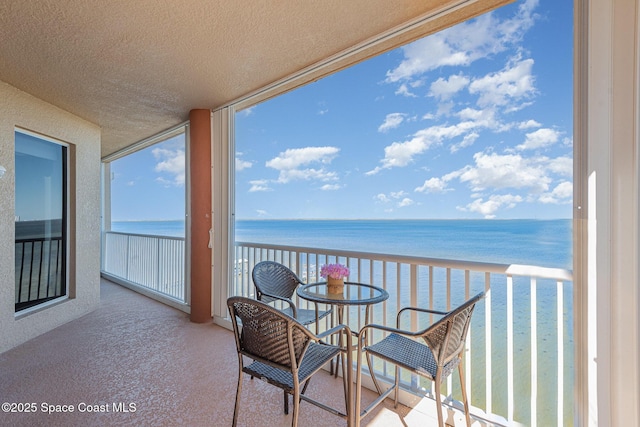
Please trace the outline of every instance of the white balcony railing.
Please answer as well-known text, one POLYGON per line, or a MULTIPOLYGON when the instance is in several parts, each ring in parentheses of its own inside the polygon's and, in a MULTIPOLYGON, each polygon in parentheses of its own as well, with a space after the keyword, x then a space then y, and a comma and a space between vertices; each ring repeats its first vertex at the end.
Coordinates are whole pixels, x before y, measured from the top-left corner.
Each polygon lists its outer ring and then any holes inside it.
MULTIPOLYGON (((316 282, 319 267, 325 263, 340 262, 349 266, 351 271, 349 280, 373 284, 387 290, 391 298, 373 308, 374 322, 395 326, 395 315, 401 307, 409 305, 427 307, 438 310, 449 310, 481 290, 486 290, 486 298, 475 310, 468 339, 464 363, 469 398, 476 416, 500 424, 520 423, 531 426, 572 425, 573 344, 572 331, 572 271, 525 265, 508 265, 301 247, 281 246, 242 242, 236 242, 234 271, 231 293, 235 295, 254 296, 254 288, 250 274, 254 265, 261 260, 273 260, 289 266, 305 282, 316 282)), ((401 379, 405 388, 422 394, 431 387, 416 377, 407 376, 401 379)), ((449 378, 445 393, 451 402, 459 400, 459 387, 449 378)), ((352 309, 347 312, 347 322, 354 328, 361 323, 361 310, 352 309)), ((380 376, 392 375, 392 368, 379 363, 380 376)), ((303 308, 307 302, 298 300, 303 308)))
MULTIPOLYGON (((474 415, 499 424, 520 423, 533 426, 572 425, 573 344, 572 329, 572 271, 524 265, 510 265, 448 260, 339 250, 235 242, 234 270, 230 293, 234 295, 254 296, 254 288, 250 274, 254 265, 261 260, 274 260, 289 266, 306 282, 316 281, 319 267, 325 263, 340 262, 349 265, 351 272, 349 280, 373 284, 387 290, 390 295, 388 300, 373 307, 374 322, 394 326, 396 313, 402 306, 415 305, 440 310, 449 310, 481 290, 486 290, 486 298, 476 309, 469 334, 465 359, 466 386, 474 415)), ((104 237, 102 273, 127 285, 133 285, 174 301, 186 303, 184 238, 105 232, 104 237)), ((421 394, 432 387, 419 378, 407 375, 401 378, 405 389, 421 394)), ((458 382, 449 380, 443 392, 454 405, 459 398, 458 382)), ((362 312, 354 307, 346 312, 347 323, 354 328, 362 324, 362 312)), ((383 377, 392 375, 393 369, 381 363, 375 367, 383 377)), ((418 320, 414 318, 412 327, 417 327, 418 320)), ((297 301, 303 308, 307 302, 297 301)))
POLYGON ((159 295, 173 299, 181 303, 186 303, 185 272, 185 239, 180 237, 174 237, 125 233, 108 231, 104 233, 102 273, 119 282, 148 290, 159 295))

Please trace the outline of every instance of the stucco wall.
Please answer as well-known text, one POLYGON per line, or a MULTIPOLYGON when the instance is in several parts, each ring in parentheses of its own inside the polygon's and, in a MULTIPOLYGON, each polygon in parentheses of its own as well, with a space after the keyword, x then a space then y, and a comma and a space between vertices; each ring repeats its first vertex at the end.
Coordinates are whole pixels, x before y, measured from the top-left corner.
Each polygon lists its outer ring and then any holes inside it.
POLYGON ((99 127, 0 81, 0 164, 7 170, 0 182, 0 353, 97 308, 100 296, 99 280, 100 260, 100 131, 99 127), (39 311, 16 317, 14 308, 15 298, 15 254, 14 205, 15 172, 14 133, 16 127, 38 133, 70 144, 70 173, 73 183, 70 193, 71 210, 70 253, 69 289, 71 296, 68 300, 39 311))

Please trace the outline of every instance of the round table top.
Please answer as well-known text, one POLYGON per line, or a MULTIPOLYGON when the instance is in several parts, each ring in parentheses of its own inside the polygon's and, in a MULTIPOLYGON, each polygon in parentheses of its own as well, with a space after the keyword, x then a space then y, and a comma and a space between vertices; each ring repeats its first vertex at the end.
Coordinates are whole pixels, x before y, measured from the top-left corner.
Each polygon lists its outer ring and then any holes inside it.
POLYGON ((344 284, 343 292, 337 294, 328 292, 327 282, 322 282, 306 284, 297 289, 298 296, 303 299, 319 303, 338 305, 368 305, 378 303, 384 301, 390 297, 387 291, 379 287, 367 284, 346 281, 344 284))

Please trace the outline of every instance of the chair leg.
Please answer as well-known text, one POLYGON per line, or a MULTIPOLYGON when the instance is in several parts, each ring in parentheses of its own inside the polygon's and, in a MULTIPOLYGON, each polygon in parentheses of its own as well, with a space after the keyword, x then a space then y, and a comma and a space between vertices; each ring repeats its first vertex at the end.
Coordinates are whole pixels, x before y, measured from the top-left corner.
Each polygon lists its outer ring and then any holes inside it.
POLYGON ((458 365, 458 368, 460 380, 461 392, 463 399, 464 408, 467 426, 467 427, 471 427, 470 413, 468 399, 467 400, 466 388, 464 379, 464 375, 461 361, 458 365))
POLYGON ((370 373, 375 386, 377 391, 379 395, 382 394, 382 390, 380 387, 374 372, 372 360, 372 356, 368 353, 365 354, 365 355, 370 373))
POLYGON ((353 387, 353 381, 352 372, 353 364, 352 357, 347 357, 347 364, 349 367, 346 374, 343 372, 343 387, 345 391, 344 397, 345 403, 345 412, 347 416, 347 427, 352 427, 353 417, 352 418, 353 410, 353 401, 354 395, 352 387, 353 387))
POLYGON ((359 427, 361 419, 361 404, 362 370, 362 350, 359 344, 357 352, 357 361, 355 385, 355 396, 353 402, 353 415, 354 427, 359 427))
POLYGON ((437 405, 438 423, 439 427, 445 427, 443 417, 442 411, 441 388, 440 379, 439 381, 440 375, 440 369, 438 369, 436 379, 434 379, 435 389, 436 401, 437 405))
POLYGON ((394 408, 397 408, 398 404, 399 392, 400 372, 399 366, 397 364, 395 367, 395 391, 394 408))
POLYGON ((301 393, 301 394, 305 394, 305 393, 310 382, 311 378, 310 378, 306 380, 302 390, 301 393))
POLYGON ((293 403, 293 404, 292 427, 297 427, 298 425, 298 417, 300 405, 300 395, 299 384, 294 384, 293 403))
POLYGON ((240 364, 240 369, 238 377, 238 383, 237 387, 235 404, 234 409, 234 413, 233 418, 232 427, 236 427, 239 413, 239 403, 241 395, 242 385, 242 377, 243 373, 242 371, 242 367, 240 364))
MULTIPOLYGON (((347 361, 345 357, 344 356, 343 358, 341 353, 339 353, 341 365, 343 381, 343 389, 345 396, 348 394, 348 388, 346 380, 347 376, 347 371, 348 369, 352 369, 352 366, 347 366, 347 361)), ((335 376, 337 379, 338 369, 337 365, 336 364, 336 369, 335 376)), ((350 339, 349 337, 346 339, 350 339)))

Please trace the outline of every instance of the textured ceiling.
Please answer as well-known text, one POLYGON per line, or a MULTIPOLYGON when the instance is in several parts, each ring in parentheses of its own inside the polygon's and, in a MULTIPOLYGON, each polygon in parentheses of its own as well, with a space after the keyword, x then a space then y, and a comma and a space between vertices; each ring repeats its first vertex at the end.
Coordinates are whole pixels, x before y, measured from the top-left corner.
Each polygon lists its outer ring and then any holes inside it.
POLYGON ((508 0, 270 0, 22 0, 0 2, 0 80, 96 124, 102 128, 102 157, 186 120, 191 109, 214 109, 397 27, 447 6, 457 5, 453 18, 441 19, 406 34, 404 40, 397 39, 377 47, 378 52, 485 11, 508 0))

